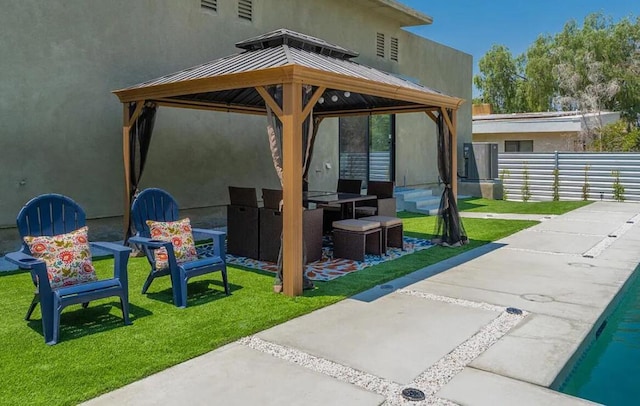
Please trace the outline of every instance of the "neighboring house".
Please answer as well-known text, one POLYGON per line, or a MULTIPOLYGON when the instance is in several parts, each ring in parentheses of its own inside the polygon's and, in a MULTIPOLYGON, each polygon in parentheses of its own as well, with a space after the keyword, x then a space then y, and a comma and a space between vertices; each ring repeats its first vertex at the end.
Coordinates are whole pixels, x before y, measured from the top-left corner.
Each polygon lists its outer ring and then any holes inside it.
MULTIPOLYGON (((70 196, 86 209, 89 218, 121 217, 123 196, 122 107, 112 91, 238 52, 234 43, 283 27, 318 37, 360 53, 354 60, 413 80, 449 95, 471 100, 472 56, 410 33, 402 27, 431 24, 432 18, 392 0, 140 0, 12 1, 4 3, 0 19, 0 148, 4 152, 0 164, 0 228, 15 226, 15 215, 25 202, 38 194, 54 192, 70 196)), ((141 187, 165 187, 180 203, 181 208, 205 208, 224 217, 224 207, 228 202, 227 186, 280 187, 269 151, 265 117, 215 112, 160 108, 141 187)), ((392 179, 399 185, 425 185, 438 184, 436 127, 425 113, 413 113, 383 118, 325 119, 318 134, 310 174, 310 186, 315 189, 334 189, 339 176, 346 172, 345 154, 362 152, 368 160, 371 152, 388 153, 387 168, 366 169, 361 176, 392 179)), ((466 102, 458 112, 458 152, 464 142, 471 142, 471 105, 466 102)))
POLYGON ((499 114, 486 114, 488 109, 479 110, 474 105, 473 124, 473 142, 486 142, 497 143, 499 152, 525 152, 584 151, 584 145, 579 135, 586 129, 601 125, 605 125, 619 120, 621 114, 613 112, 590 113, 583 115, 576 111, 566 112, 550 112, 499 114))

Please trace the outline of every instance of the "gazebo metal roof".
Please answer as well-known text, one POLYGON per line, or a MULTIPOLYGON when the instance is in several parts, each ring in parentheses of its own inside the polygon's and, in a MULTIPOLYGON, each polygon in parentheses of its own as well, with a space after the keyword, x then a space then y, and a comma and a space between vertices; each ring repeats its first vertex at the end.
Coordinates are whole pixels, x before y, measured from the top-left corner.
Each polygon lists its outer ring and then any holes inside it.
POLYGON ((122 101, 153 100, 163 104, 186 107, 265 114, 265 101, 255 89, 256 85, 278 84, 285 78, 294 76, 306 84, 326 87, 322 103, 314 105, 314 115, 319 116, 339 115, 346 111, 354 115, 354 110, 383 112, 414 109, 423 110, 425 105, 458 108, 462 100, 380 70, 349 60, 359 54, 345 48, 311 36, 285 29, 281 29, 237 43, 244 51, 120 90, 114 92, 122 101), (377 91, 363 91, 348 84, 356 82, 377 87, 377 91), (230 83, 226 87, 220 78, 226 78, 230 83), (255 77, 258 72, 263 76, 261 81, 255 77), (329 83, 322 79, 331 74, 329 83))

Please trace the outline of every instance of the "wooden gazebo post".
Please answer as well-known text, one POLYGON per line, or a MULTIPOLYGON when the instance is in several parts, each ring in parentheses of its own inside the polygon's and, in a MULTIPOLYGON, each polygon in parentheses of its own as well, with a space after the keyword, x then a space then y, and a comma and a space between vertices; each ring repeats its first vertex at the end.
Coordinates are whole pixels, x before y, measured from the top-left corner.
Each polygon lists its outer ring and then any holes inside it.
POLYGON ((302 87, 300 82, 283 84, 283 115, 281 119, 283 127, 283 239, 283 293, 289 296, 297 296, 302 294, 303 286, 303 256, 302 197, 302 138, 301 134, 302 120, 302 87))

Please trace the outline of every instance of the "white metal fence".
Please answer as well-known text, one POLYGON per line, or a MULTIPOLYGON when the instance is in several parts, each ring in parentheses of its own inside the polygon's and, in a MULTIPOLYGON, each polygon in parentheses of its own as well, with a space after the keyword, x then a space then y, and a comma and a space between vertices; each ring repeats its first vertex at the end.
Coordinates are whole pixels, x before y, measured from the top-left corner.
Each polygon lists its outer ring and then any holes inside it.
POLYGON ((589 200, 615 200, 614 186, 617 171, 619 171, 619 182, 623 189, 618 188, 618 195, 626 201, 640 201, 640 153, 587 153, 558 152, 554 153, 499 153, 499 174, 502 179, 507 200, 523 200, 523 191, 527 184, 530 195, 529 201, 546 201, 553 200, 554 192, 555 169, 557 169, 557 189, 560 200, 583 200, 585 194, 589 200))

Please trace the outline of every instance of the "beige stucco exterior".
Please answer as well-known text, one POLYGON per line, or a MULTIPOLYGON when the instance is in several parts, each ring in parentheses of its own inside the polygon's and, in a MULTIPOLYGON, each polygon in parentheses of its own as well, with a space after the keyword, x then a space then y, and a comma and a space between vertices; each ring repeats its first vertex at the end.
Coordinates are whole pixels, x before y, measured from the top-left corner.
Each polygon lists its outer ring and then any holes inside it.
POLYGON ((505 141, 518 141, 533 140, 533 152, 546 152, 563 151, 567 152, 574 151, 582 151, 577 132, 555 132, 551 133, 528 133, 506 134, 502 133, 486 134, 473 134, 473 142, 490 142, 498 144, 498 150, 500 153, 505 152, 505 141))
MULTIPOLYGON (((218 0, 218 12, 202 11, 199 0, 109 0, 25 0, 4 2, 0 20, 0 137, 0 191, 0 227, 13 227, 18 210, 30 197, 52 192, 68 195, 83 205, 89 218, 121 216, 123 199, 122 130, 122 106, 111 91, 237 52, 235 42, 283 27, 312 35, 360 52, 357 62, 418 79, 422 84, 470 101, 471 95, 472 56, 403 31, 398 14, 372 0, 349 2, 338 0, 254 0, 253 22, 237 18, 237 0, 218 0), (376 35, 384 32, 388 48, 386 58, 376 57, 376 35), (389 37, 399 39, 399 62, 389 60, 389 37)), ((279 187, 267 143, 264 117, 160 107, 149 156, 141 187, 163 187, 175 196, 183 208, 195 208, 223 214, 228 201, 227 186, 279 187)), ((397 117, 396 176, 397 184, 423 185, 437 182, 435 125, 423 114, 405 114, 397 117)), ((322 123, 311 169, 310 186, 315 189, 334 189, 338 174, 338 120, 329 118, 322 123)), ((466 102, 458 113, 458 145, 471 141, 471 105, 466 102)))
POLYGON ((498 144, 499 152, 505 152, 505 141, 533 141, 533 152, 552 152, 556 151, 567 152, 583 151, 581 136, 587 129, 594 129, 614 122, 620 119, 620 114, 616 112, 585 113, 556 111, 550 112, 503 114, 485 114, 491 111, 490 105, 478 105, 473 107, 475 114, 472 121, 473 142, 490 142, 498 144))

